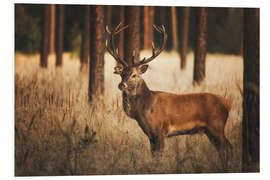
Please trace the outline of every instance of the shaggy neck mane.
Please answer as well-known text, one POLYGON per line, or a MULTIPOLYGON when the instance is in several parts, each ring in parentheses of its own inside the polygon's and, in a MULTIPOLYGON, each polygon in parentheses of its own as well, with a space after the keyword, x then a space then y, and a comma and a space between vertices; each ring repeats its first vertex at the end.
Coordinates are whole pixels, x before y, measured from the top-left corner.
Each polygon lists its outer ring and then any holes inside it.
POLYGON ((141 79, 141 80, 138 84, 136 88, 136 96, 145 96, 149 95, 150 91, 151 92, 147 85, 143 79, 141 79))
POLYGON ((141 80, 138 84, 136 88, 136 95, 131 95, 127 94, 124 90, 123 95, 123 106, 124 110, 127 114, 129 116, 133 118, 136 114, 137 113, 133 110, 137 109, 133 106, 136 106, 138 101, 142 99, 144 99, 148 97, 151 93, 151 92, 147 85, 143 79, 141 79, 141 80))

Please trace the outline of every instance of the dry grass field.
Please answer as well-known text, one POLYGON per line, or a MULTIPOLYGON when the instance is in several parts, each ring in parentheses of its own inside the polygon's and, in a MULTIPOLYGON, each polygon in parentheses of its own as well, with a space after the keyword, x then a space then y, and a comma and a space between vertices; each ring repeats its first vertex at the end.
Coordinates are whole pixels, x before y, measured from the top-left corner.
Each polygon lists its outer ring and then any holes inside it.
MULTIPOLYGON (((204 134, 186 135, 174 137, 167 139, 164 154, 158 164, 153 165, 148 140, 138 125, 136 121, 127 117, 122 108, 121 92, 117 88, 121 78, 112 73, 115 62, 109 54, 105 54, 105 94, 103 102, 89 106, 88 98, 88 74, 79 72, 80 64, 78 59, 71 59, 70 53, 65 53, 62 68, 55 68, 55 57, 50 55, 48 69, 39 68, 39 55, 28 56, 21 54, 15 54, 15 176, 42 175, 51 175, 134 174, 159 173, 195 173, 224 172, 216 151, 204 134)), ((143 76, 150 89, 178 93, 211 92, 228 98, 232 103, 232 107, 226 127, 225 133, 233 147, 233 155, 228 172, 241 172, 241 144, 242 98, 241 94, 243 67, 242 57, 229 55, 207 54, 206 71, 206 82, 199 87, 193 87, 192 83, 193 69, 193 54, 188 55, 186 70, 180 71, 177 53, 171 52, 164 52, 160 56, 150 63, 150 68, 143 76)), ((142 52, 141 56, 149 56, 151 52, 142 52)))

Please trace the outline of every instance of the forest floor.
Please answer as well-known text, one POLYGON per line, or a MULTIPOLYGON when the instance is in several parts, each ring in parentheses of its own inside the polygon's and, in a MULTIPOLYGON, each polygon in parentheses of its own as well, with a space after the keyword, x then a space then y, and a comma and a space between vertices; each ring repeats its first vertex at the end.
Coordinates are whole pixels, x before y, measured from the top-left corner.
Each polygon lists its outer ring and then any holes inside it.
MULTIPOLYGON (((153 166, 148 139, 142 131, 135 120, 129 118, 124 112, 122 106, 121 92, 117 89, 120 77, 112 73, 115 62, 109 55, 105 53, 105 93, 103 102, 89 105, 88 98, 88 73, 80 73, 80 64, 78 58, 72 58, 68 52, 64 54, 63 67, 55 69, 55 55, 49 56, 49 64, 47 69, 39 68, 39 55, 27 56, 16 52, 15 59, 15 172, 15 176, 40 175, 86 175, 97 174, 101 175, 110 174, 189 173, 209 173, 224 172, 217 153, 215 149, 204 134, 186 135, 173 137, 166 140, 165 150, 161 160, 153 166)), ((179 57, 175 52, 164 52, 160 56, 150 63, 149 69, 143 76, 150 89, 178 93, 211 92, 227 98, 232 102, 232 107, 226 127, 225 134, 233 146, 233 155, 228 172, 241 172, 242 140, 241 136, 242 124, 242 84, 243 64, 242 57, 238 56, 215 54, 208 54, 206 64, 206 78, 205 83, 198 87, 193 87, 192 83, 193 71, 193 54, 188 54, 187 61, 187 68, 180 72, 179 57)), ((150 52, 143 51, 141 56, 151 56, 150 52)))

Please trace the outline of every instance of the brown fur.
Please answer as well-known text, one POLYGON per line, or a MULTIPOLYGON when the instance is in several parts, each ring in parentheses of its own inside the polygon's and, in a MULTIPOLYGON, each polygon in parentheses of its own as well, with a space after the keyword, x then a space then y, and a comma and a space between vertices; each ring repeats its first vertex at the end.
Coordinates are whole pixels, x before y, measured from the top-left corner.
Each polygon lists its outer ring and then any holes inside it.
MULTIPOLYGON (((209 126, 213 127, 213 129, 219 129, 224 130, 225 125, 230 109, 230 102, 224 98, 213 94, 207 93, 190 94, 180 95, 162 92, 150 91, 144 82, 142 93, 138 93, 134 96, 129 96, 124 93, 124 108, 128 116, 137 120, 138 121, 144 121, 145 123, 137 122, 140 124, 145 124, 142 126, 151 126, 149 127, 140 127, 143 129, 147 129, 151 131, 155 131, 162 134, 162 136, 167 137, 172 133, 191 130, 196 127, 205 128, 209 126)), ((146 132, 146 136, 154 133, 152 132, 146 132)))

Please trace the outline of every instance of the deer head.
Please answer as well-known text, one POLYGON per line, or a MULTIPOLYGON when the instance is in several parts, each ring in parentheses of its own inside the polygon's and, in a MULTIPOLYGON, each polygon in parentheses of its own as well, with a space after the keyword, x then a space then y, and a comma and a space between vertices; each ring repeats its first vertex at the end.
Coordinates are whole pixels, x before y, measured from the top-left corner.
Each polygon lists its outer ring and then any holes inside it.
POLYGON ((131 59, 132 61, 132 65, 128 65, 128 63, 120 58, 117 49, 115 49, 114 38, 117 34, 127 28, 128 26, 121 27, 121 22, 114 30, 110 31, 107 25, 106 27, 106 31, 109 37, 106 41, 106 48, 107 50, 114 58, 120 65, 121 66, 117 66, 113 69, 115 70, 114 74, 118 74, 121 76, 122 80, 118 86, 118 87, 121 91, 125 91, 128 94, 132 95, 136 95, 136 91, 138 87, 143 81, 141 75, 147 71, 148 67, 147 63, 148 63, 154 59, 164 50, 167 38, 167 34, 166 33, 165 28, 163 25, 160 27, 153 25, 153 28, 163 36, 163 40, 162 44, 160 48, 155 48, 154 43, 152 43, 152 56, 148 58, 144 58, 136 64, 134 60, 135 56, 135 50, 131 59))

